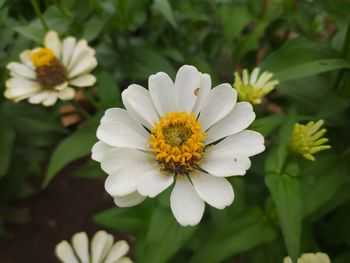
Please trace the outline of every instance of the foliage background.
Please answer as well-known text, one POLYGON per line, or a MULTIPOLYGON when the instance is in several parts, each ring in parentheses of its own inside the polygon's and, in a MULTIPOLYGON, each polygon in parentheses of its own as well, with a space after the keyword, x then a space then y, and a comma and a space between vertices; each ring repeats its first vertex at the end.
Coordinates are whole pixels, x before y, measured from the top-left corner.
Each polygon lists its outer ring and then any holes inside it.
MULTIPOLYGON (((251 128, 266 135, 267 151, 253 160, 253 166, 244 178, 231 178, 235 190, 236 200, 232 206, 222 211, 207 207, 204 221, 196 227, 182 228, 175 221, 169 210, 169 192, 165 192, 157 200, 149 200, 136 208, 125 209, 113 208, 97 213, 94 220, 104 226, 120 230, 136 237, 134 253, 137 262, 208 262, 271 262, 282 262, 282 258, 288 254, 295 258, 303 252, 320 251, 328 253, 335 263, 350 262, 350 186, 349 163, 350 143, 349 139, 350 67, 350 0, 260 0, 190 0, 169 1, 165 0, 87 0, 6 1, 0 0, 0 56, 1 94, 8 74, 5 68, 7 63, 17 59, 21 50, 40 45, 46 30, 44 25, 59 32, 63 36, 71 35, 87 39, 96 50, 99 66, 95 71, 98 81, 96 87, 85 92, 81 104, 94 116, 88 120, 84 118, 77 124, 65 128, 61 123, 63 102, 49 109, 23 102, 15 104, 0 97, 0 224, 8 220, 8 200, 15 198, 24 198, 41 189, 26 179, 29 175, 38 175, 45 187, 60 170, 70 163, 89 154, 92 144, 96 141, 95 134, 99 119, 108 107, 122 107, 120 92, 133 82, 146 86, 149 75, 159 71, 167 72, 172 78, 180 65, 190 64, 211 75, 214 85, 223 82, 233 83, 233 71, 259 66, 274 73, 281 85, 256 109, 258 118, 251 128), (289 156, 286 147, 294 122, 325 119, 332 150, 318 155, 315 163, 289 156)), ((74 173, 101 181, 105 176, 95 162, 87 161, 74 173)), ((1 233, 6 234, 5 227, 0 227, 1 233)))

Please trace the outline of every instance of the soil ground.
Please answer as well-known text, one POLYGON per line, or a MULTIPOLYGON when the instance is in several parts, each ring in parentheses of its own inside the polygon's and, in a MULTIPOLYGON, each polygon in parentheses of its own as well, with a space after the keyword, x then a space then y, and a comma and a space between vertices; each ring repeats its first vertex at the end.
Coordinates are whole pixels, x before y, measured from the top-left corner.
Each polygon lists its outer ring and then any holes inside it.
MULTIPOLYGON (((39 191, 34 195, 25 199, 12 201, 11 206, 17 208, 29 208, 30 212, 30 221, 24 224, 13 224, 7 225, 7 229, 12 233, 9 237, 0 240, 0 263, 45 263, 58 262, 54 255, 54 248, 57 243, 64 239, 69 240, 74 233, 84 231, 88 233, 89 239, 98 230, 103 229, 92 221, 92 216, 96 213, 105 209, 113 206, 113 200, 104 192, 103 180, 82 178, 70 176, 73 167, 67 167, 61 174, 57 175, 47 188, 39 191)), ((110 229, 104 229, 115 236, 126 239, 125 236, 110 229)))

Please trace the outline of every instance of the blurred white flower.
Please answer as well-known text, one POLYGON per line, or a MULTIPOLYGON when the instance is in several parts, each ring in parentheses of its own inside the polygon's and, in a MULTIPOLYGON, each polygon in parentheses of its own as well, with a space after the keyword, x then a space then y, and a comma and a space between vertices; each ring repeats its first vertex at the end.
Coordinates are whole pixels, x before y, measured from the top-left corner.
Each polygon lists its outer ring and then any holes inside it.
POLYGON ((264 151, 264 139, 261 134, 246 129, 256 117, 252 107, 248 102, 236 103, 237 94, 230 84, 221 84, 212 89, 210 75, 200 73, 195 67, 186 65, 178 70, 174 83, 166 73, 160 72, 149 77, 148 90, 136 84, 131 85, 121 94, 126 109, 112 108, 106 111, 97 130, 97 136, 100 141, 93 146, 91 158, 100 162, 103 170, 109 175, 105 183, 105 189, 113 197, 116 204, 121 207, 127 207, 139 204, 148 196, 153 198, 175 183, 170 198, 171 209, 177 221, 183 226, 199 224, 204 212, 205 202, 219 210, 231 205, 234 199, 233 187, 225 177, 236 175, 244 175, 251 165, 249 157, 264 151))
MULTIPOLYGON (((298 259, 297 263, 331 263, 331 261, 327 254, 319 252, 315 253, 308 253, 302 254, 302 256, 298 259)), ((290 257, 285 257, 283 263, 292 263, 292 261, 290 257)))
POLYGON ((20 55, 21 63, 17 62, 11 62, 6 66, 10 71, 10 77, 6 82, 5 97, 16 102, 27 98, 31 104, 42 104, 46 106, 54 105, 57 99, 65 100, 69 100, 73 98, 75 94, 74 87, 84 87, 93 85, 97 79, 93 75, 89 74, 96 66, 97 62, 94 49, 88 46, 87 41, 83 39, 78 41, 73 37, 68 37, 61 41, 56 31, 50 31, 45 35, 44 47, 38 47, 31 50, 25 50, 20 55))
POLYGON ((273 74, 267 71, 263 72, 259 77, 260 69, 256 67, 252 72, 250 76, 246 69, 243 70, 242 80, 240 76, 236 71, 235 78, 234 87, 237 89, 239 101, 245 101, 249 102, 253 104, 260 104, 264 96, 271 92, 274 88, 279 82, 276 80, 271 80, 273 74))
POLYGON ((118 241, 114 244, 114 237, 106 232, 104 231, 98 231, 93 237, 90 244, 86 233, 82 232, 74 234, 71 241, 71 244, 65 240, 56 245, 55 249, 55 253, 59 260, 64 263, 132 263, 131 259, 125 256, 129 250, 129 246, 127 242, 123 240, 118 241))

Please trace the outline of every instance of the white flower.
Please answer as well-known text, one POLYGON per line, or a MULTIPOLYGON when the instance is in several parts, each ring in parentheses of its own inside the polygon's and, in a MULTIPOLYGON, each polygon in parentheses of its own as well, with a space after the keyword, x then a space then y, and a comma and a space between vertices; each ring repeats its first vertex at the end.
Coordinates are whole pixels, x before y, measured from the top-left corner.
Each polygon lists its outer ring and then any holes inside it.
POLYGON ((68 37, 61 41, 56 31, 50 31, 45 35, 44 47, 36 48, 32 50, 25 50, 20 55, 20 59, 22 63, 14 62, 9 63, 7 67, 10 71, 10 77, 6 83, 5 97, 16 102, 27 98, 31 104, 42 104, 46 106, 54 105, 57 99, 66 100, 70 100, 75 96, 75 90, 71 87, 84 87, 93 85, 97 79, 93 75, 89 74, 97 65, 94 49, 88 46, 87 41, 83 39, 78 41, 73 37, 68 37))
MULTIPOLYGON (((308 253, 302 254, 302 256, 298 259, 297 263, 331 263, 330 259, 327 254, 319 252, 315 253, 308 253)), ((292 263, 292 261, 290 257, 285 257, 283 263, 292 263)))
POLYGON ((149 91, 139 85, 133 84, 123 91, 122 98, 126 109, 112 108, 106 111, 97 130, 97 136, 100 141, 93 146, 91 158, 100 162, 103 170, 109 175, 105 183, 105 190, 113 196, 116 205, 123 207, 138 205, 147 197, 155 197, 175 182, 170 199, 171 209, 177 221, 183 226, 199 224, 204 211, 204 202, 218 209, 223 209, 234 201, 233 187, 225 177, 236 175, 244 175, 251 165, 249 157, 264 151, 264 137, 255 131, 244 130, 256 119, 252 106, 246 102, 236 103, 237 93, 229 84, 221 84, 212 89, 210 76, 199 72, 195 67, 186 65, 179 69, 174 83, 166 73, 160 72, 149 77, 149 91))
POLYGON ((129 246, 127 242, 123 240, 118 241, 114 244, 114 237, 106 232, 104 231, 98 231, 93 237, 89 249, 89 241, 86 233, 82 232, 74 234, 71 241, 71 244, 65 240, 56 245, 55 249, 55 253, 61 262, 66 263, 132 263, 131 259, 125 256, 129 250, 129 246))

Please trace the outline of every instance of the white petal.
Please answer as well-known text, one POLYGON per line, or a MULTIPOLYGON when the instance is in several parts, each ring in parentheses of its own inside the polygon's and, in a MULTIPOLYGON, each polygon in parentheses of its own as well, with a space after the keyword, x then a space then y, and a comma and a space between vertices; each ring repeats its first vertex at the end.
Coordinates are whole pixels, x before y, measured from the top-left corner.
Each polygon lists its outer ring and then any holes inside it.
POLYGON ((234 199, 234 194, 233 189, 231 185, 226 178, 221 178, 213 176, 209 174, 204 173, 197 171, 191 174, 191 180, 195 189, 200 197, 206 202, 210 205, 218 209, 222 209, 227 206, 231 205, 234 199))
POLYGON ((131 127, 121 122, 105 122, 101 123, 97 130, 97 138, 105 143, 115 147, 127 147, 139 149, 146 150, 148 139, 142 136, 136 131, 131 127))
POLYGON ((105 182, 105 189, 110 195, 115 196, 123 196, 128 195, 136 191, 138 186, 138 182, 140 178, 144 173, 148 172, 151 168, 147 165, 134 164, 133 166, 129 167, 121 168, 117 170, 108 176, 105 182))
POLYGON ((121 241, 116 242, 111 249, 107 257, 104 262, 105 263, 113 263, 127 254, 129 250, 129 246, 127 242, 123 240, 119 240, 121 241))
POLYGON ((136 119, 149 129, 153 129, 152 128, 155 121, 159 121, 159 116, 154 106, 150 95, 148 91, 141 86, 135 84, 131 84, 127 89, 122 92, 122 99, 125 106, 128 111, 129 112, 134 115, 136 119))
POLYGON ((28 101, 33 104, 39 104, 43 102, 45 100, 50 96, 50 92, 44 91, 42 92, 41 92, 37 94, 30 97, 28 101))
POLYGON ((247 128, 253 122, 255 118, 255 114, 252 107, 250 103, 244 102, 239 102, 234 106, 233 110, 222 119, 216 123, 207 131, 206 144, 208 144, 223 138, 230 135, 235 134, 247 128))
POLYGON ((55 249, 55 253, 58 258, 64 263, 79 263, 78 259, 75 256, 71 246, 67 241, 63 241, 56 245, 55 249))
POLYGON ((40 91, 40 87, 38 83, 21 78, 9 78, 11 79, 7 80, 6 85, 7 89, 5 93, 5 97, 9 99, 15 99, 19 97, 28 97, 40 91))
POLYGON ((164 115, 168 112, 172 112, 176 111, 176 92, 175 87, 173 82, 167 74, 162 72, 156 74, 149 77, 149 91, 153 102, 160 116, 164 115))
POLYGON ((89 241, 86 233, 85 232, 81 232, 73 235, 72 240, 72 244, 77 256, 82 263, 89 263, 89 241))
POLYGON ((232 88, 230 84, 224 83, 226 84, 221 84, 212 89, 209 94, 205 100, 198 120, 201 124, 203 130, 206 130, 215 123, 226 116, 233 108, 236 102, 237 96, 237 92, 232 88))
POLYGON ((71 60, 72 55, 76 45, 76 38, 72 37, 68 37, 63 40, 62 55, 62 62, 65 67, 68 68, 68 66, 71 60))
POLYGON ((100 141, 99 141, 95 143, 92 148, 92 153, 91 158, 96 161, 101 162, 102 159, 105 153, 114 148, 114 147, 111 146, 104 143, 100 141))
POLYGON ((74 98, 75 94, 75 90, 73 88, 67 87, 64 89, 59 91, 58 93, 58 97, 62 100, 70 100, 74 98))
POLYGON ((133 263, 133 262, 130 258, 126 257, 124 257, 120 259, 115 262, 116 263, 133 263))
POLYGON ((77 65, 70 70, 68 70, 68 78, 72 79, 80 75, 83 75, 91 72, 97 65, 97 61, 95 57, 85 57, 81 59, 77 65))
POLYGON ((191 112, 194 106, 197 99, 196 90, 200 88, 200 74, 196 68, 188 65, 184 65, 178 70, 175 81, 176 96, 177 104, 177 111, 191 112))
POLYGON ((111 240, 111 237, 107 232, 103 231, 98 231, 94 236, 92 239, 91 244, 91 255, 92 263, 101 263, 102 260, 106 253, 110 248, 112 242, 113 244, 113 240, 111 240))
POLYGON ((32 52, 31 50, 24 50, 24 51, 20 53, 20 58, 21 62, 27 66, 28 67, 34 70, 35 68, 33 63, 30 57, 32 52))
POLYGON ((250 168, 251 164, 250 160, 247 156, 237 155, 233 155, 228 151, 221 151, 211 151, 205 158, 205 160, 201 163, 200 167, 209 173, 216 176, 221 177, 225 177, 237 175, 245 175, 246 171, 250 168))
POLYGON ((160 193, 166 189, 173 183, 174 179, 173 180, 173 175, 169 174, 161 173, 162 172, 156 170, 152 170, 147 173, 143 174, 140 179, 138 185, 138 192, 144 196, 148 196, 152 198, 156 196, 160 193))
POLYGON ((55 104, 58 98, 58 94, 55 92, 49 92, 48 96, 43 100, 42 104, 45 106, 51 106, 55 104))
POLYGON ((250 85, 251 83, 254 87, 256 83, 256 81, 257 81, 260 70, 259 68, 254 68, 254 69, 251 74, 250 81, 250 85))
POLYGON ((175 217, 179 224, 183 226, 193 226, 199 223, 203 215, 205 206, 203 200, 199 197, 194 188, 188 179, 184 176, 177 176, 177 178, 174 189, 172 191, 170 198, 171 209, 175 217))
POLYGON ((57 58, 60 58, 61 52, 61 46, 62 44, 58 36, 57 32, 53 31, 49 31, 46 35, 44 40, 45 46, 46 47, 52 50, 55 54, 57 58))
POLYGON ((87 44, 86 40, 80 40, 76 45, 73 52, 71 56, 71 59, 67 67, 68 71, 68 76, 69 78, 73 78, 79 75, 86 74, 84 73, 89 73, 97 65, 97 61, 95 57, 95 51, 87 45, 87 44))
POLYGON ((15 74, 25 78, 34 79, 32 80, 36 79, 36 74, 34 70, 23 64, 15 62, 12 62, 7 65, 7 69, 15 73, 15 74))
POLYGON ((212 150, 216 152, 225 151, 229 151, 233 155, 242 155, 250 157, 262 152, 265 150, 264 141, 264 137, 260 133, 253 131, 245 130, 237 134, 229 136, 214 146, 213 146, 212 150))
POLYGON ((140 165, 143 166, 152 166, 155 162, 154 158, 150 158, 147 153, 133 149, 129 148, 115 148, 110 150, 103 155, 101 162, 101 167, 106 173, 110 174, 122 168, 129 168, 140 165))
POLYGON ((96 77, 90 74, 86 74, 88 75, 83 75, 73 79, 69 81, 71 85, 79 87, 85 87, 93 85, 96 81, 96 77))
POLYGON ((107 110, 106 110, 101 120, 101 123, 114 122, 121 122, 132 128, 135 132, 139 133, 142 137, 145 137, 148 141, 149 135, 149 134, 139 122, 127 111, 123 109, 119 108, 111 108, 107 110))
POLYGON ((114 196, 114 201, 117 206, 122 207, 130 207, 138 205, 146 199, 146 196, 143 196, 141 195, 136 191, 126 196, 114 196))
POLYGON ((211 88, 211 80, 210 75, 206 74, 201 74, 201 80, 199 92, 197 100, 194 109, 191 111, 196 115, 198 115, 202 108, 203 104, 203 103, 210 92, 211 88))

